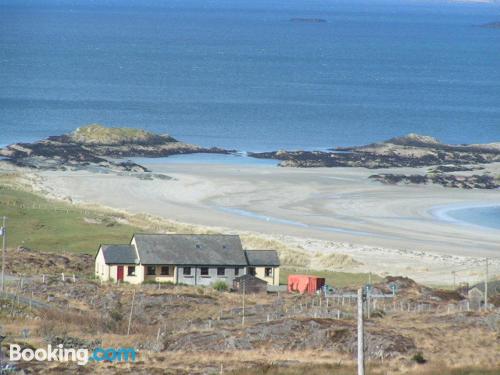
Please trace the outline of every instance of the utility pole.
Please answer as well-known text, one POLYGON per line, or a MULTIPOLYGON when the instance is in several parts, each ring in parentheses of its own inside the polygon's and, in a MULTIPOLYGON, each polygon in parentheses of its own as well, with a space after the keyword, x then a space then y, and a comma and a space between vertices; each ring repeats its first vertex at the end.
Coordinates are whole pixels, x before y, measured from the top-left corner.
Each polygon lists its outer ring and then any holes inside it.
POLYGON ((358 333, 357 342, 358 369, 358 375, 365 375, 364 356, 364 341, 363 318, 363 288, 358 289, 357 312, 358 317, 357 322, 357 335, 358 333))
POLYGON ((489 260, 487 257, 485 260, 485 267, 486 265, 485 274, 485 292, 484 296, 485 302, 485 311, 489 310, 488 309, 488 272, 488 264, 489 260))
POLYGON ((451 272, 453 276, 453 289, 456 290, 456 271, 453 271, 451 272))
POLYGON ((245 324, 245 303, 246 285, 246 280, 244 279, 242 279, 243 288, 242 303, 242 328, 245 324))
POLYGON ((1 232, 2 236, 2 254, 1 259, 2 263, 1 270, 1 283, 0 290, 3 294, 4 291, 4 287, 5 263, 5 256, 6 246, 7 236, 6 225, 7 217, 3 216, 1 232))

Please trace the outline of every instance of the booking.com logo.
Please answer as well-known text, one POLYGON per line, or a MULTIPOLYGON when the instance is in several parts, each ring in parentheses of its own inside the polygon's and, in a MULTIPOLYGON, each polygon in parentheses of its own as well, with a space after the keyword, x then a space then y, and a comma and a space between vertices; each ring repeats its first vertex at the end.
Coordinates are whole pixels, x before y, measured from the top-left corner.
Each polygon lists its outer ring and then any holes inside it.
POLYGON ((39 361, 68 362, 70 361, 75 362, 79 365, 85 365, 89 362, 135 362, 137 354, 136 350, 132 348, 96 348, 91 352, 87 349, 82 348, 78 349, 68 348, 64 348, 61 343, 54 348, 49 344, 46 349, 42 348, 35 349, 26 348, 22 349, 20 345, 14 344, 10 344, 9 359, 12 361, 24 361, 29 362, 34 360, 39 361))

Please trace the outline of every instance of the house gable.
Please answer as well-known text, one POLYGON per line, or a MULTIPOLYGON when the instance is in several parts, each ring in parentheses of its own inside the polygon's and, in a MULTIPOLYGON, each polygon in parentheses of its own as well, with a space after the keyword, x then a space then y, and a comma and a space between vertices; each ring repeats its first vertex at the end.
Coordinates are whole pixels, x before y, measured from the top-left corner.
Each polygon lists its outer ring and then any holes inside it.
POLYGON ((139 259, 138 255, 134 246, 130 245, 122 245, 101 245, 98 255, 101 253, 104 259, 105 264, 139 264, 139 259))
POLYGON ((268 266, 275 267, 279 267, 280 263, 278 255, 275 250, 245 250, 245 253, 247 260, 249 266, 257 267, 268 266))

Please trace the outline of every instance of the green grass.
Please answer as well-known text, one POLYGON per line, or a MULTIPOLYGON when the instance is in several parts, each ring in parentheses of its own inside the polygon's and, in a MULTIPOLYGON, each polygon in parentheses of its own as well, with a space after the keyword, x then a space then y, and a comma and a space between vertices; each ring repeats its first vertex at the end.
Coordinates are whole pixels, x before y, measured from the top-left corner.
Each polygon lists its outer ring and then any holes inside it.
MULTIPOLYGON (((305 274, 317 276, 325 278, 326 284, 336 288, 349 287, 358 287, 368 283, 369 278, 369 274, 365 273, 354 273, 330 271, 321 271, 299 268, 282 267, 280 270, 280 284, 287 284, 288 275, 293 274, 305 274)), ((379 275, 372 274, 372 284, 383 280, 379 275)))
POLYGON ((97 124, 92 124, 76 129, 71 135, 74 141, 89 144, 97 144, 116 145, 124 143, 138 143, 154 141, 159 139, 166 140, 175 141, 175 139, 168 137, 162 137, 158 135, 141 129, 127 128, 110 128, 97 124))
POLYGON ((100 243, 127 243, 134 232, 139 230, 139 228, 117 222, 118 215, 95 210, 83 210, 68 204, 51 202, 31 193, 19 190, 0 183, 0 216, 8 216, 7 229, 8 248, 15 248, 21 245, 38 250, 52 252, 69 252, 95 254, 100 243))

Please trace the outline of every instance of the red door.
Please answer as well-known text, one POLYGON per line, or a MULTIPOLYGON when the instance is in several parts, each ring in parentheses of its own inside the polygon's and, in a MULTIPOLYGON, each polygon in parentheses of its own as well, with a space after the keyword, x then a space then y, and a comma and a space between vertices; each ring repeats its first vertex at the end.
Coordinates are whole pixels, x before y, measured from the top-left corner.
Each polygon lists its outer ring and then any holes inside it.
POLYGON ((124 267, 122 266, 118 266, 117 269, 117 280, 119 281, 123 281, 124 275, 124 267))

